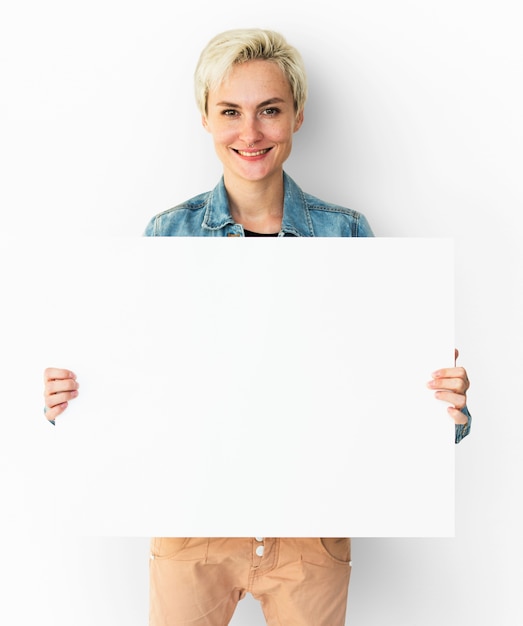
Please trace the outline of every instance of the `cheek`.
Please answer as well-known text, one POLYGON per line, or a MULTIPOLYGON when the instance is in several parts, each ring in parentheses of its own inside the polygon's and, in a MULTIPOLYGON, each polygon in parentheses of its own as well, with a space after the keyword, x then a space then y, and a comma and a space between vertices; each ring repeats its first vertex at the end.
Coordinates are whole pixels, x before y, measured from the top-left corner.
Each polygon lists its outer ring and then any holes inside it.
POLYGON ((278 135, 271 138, 279 147, 278 152, 286 157, 290 153, 292 145, 292 133, 282 131, 278 135))
POLYGON ((215 145, 219 146, 223 145, 226 146, 232 144, 236 136, 236 134, 229 128, 219 128, 214 130, 212 134, 215 145))
POLYGON ((270 137, 275 141, 283 144, 287 143, 291 143, 293 134, 293 128, 286 124, 284 125, 277 125, 272 128, 270 133, 270 137))
POLYGON ((216 146, 230 143, 233 135, 232 129, 229 125, 221 123, 221 120, 214 117, 207 121, 208 123, 206 129, 212 137, 213 141, 216 146))

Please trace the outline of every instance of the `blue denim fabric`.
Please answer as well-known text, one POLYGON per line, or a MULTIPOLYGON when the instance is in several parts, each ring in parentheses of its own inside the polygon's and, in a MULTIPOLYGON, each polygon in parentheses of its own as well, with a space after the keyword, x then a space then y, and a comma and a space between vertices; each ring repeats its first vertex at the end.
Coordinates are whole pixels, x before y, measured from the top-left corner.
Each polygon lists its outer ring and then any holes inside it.
MULTIPOLYGON (((284 173, 284 208, 282 224, 279 236, 328 237, 372 237, 373 233, 365 217, 352 210, 322 201, 315 197, 303 192, 289 176, 284 173)), ((230 212, 223 178, 212 191, 201 194, 173 208, 159 214, 152 219, 147 226, 144 235, 152 236, 244 236, 243 226, 235 223, 230 212)))
MULTIPOLYGON (((365 217, 356 211, 326 202, 303 192, 300 187, 284 172, 284 207, 282 225, 278 236, 329 237, 372 237, 373 233, 365 217)), ((151 219, 144 232, 145 236, 244 236, 243 226, 235 223, 230 213, 223 177, 213 190, 199 195, 173 208, 160 213, 151 219)), ((468 417, 468 424, 455 426, 455 443, 459 443, 470 431, 471 417, 466 407, 462 410, 468 417)))
POLYGON ((467 407, 462 408, 462 412, 467 416, 468 420, 467 424, 461 425, 456 424, 455 429, 455 444, 459 443, 462 439, 468 435, 471 427, 472 417, 467 407))

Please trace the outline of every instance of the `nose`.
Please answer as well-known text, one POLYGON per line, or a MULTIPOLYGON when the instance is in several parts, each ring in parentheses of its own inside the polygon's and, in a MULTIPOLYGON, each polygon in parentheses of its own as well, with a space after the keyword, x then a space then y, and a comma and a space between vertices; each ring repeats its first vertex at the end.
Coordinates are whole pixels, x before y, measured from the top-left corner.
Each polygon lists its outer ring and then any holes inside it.
POLYGON ((248 146, 259 142, 263 138, 263 134, 260 127, 260 122, 256 115, 246 115, 243 120, 243 121, 239 137, 239 139, 243 142, 248 146))

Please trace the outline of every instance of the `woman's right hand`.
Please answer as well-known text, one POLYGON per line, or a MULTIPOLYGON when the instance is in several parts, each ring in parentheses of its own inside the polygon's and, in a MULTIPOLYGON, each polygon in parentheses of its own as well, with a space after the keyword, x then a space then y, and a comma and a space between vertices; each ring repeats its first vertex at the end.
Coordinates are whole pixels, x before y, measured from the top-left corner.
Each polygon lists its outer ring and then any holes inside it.
POLYGON ((44 372, 44 382, 45 416, 48 420, 53 420, 66 409, 68 405, 68 401, 77 397, 79 385, 76 379, 76 375, 72 372, 68 370, 55 368, 47 368, 44 372))

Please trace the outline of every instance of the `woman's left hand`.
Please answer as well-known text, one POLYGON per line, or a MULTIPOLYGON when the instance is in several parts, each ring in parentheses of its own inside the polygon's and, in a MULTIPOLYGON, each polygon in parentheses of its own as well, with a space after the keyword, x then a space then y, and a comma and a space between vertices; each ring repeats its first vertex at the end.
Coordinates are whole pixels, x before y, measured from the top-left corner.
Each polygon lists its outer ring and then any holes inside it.
POLYGON ((461 367, 456 367, 456 361, 459 355, 458 349, 455 349, 455 367, 442 369, 435 371, 432 375, 432 380, 426 385, 431 389, 436 390, 435 397, 440 400, 451 403, 447 410, 456 424, 466 424, 468 420, 467 416, 461 411, 466 405, 467 400, 466 393, 470 385, 466 370, 461 367))

